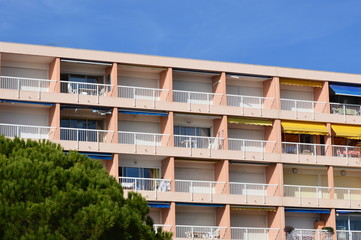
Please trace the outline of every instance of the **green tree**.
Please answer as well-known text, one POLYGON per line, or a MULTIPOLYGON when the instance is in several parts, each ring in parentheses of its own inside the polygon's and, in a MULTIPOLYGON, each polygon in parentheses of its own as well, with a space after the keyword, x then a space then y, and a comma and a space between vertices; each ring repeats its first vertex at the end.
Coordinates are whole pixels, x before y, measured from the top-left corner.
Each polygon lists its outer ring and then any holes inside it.
POLYGON ((61 146, 47 141, 40 142, 16 138, 12 140, 0 136, 0 239, 54 240, 113 239, 121 240, 126 239, 164 240, 171 239, 171 233, 162 231, 154 232, 152 220, 147 216, 149 208, 144 198, 136 193, 130 193, 128 198, 124 198, 120 184, 104 170, 100 162, 89 158, 76 152, 64 153, 61 146))

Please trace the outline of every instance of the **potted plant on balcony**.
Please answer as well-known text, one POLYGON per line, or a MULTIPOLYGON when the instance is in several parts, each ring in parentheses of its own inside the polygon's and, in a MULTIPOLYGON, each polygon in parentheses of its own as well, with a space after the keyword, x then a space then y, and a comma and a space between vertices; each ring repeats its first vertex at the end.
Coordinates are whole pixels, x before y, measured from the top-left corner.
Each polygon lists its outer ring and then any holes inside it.
POLYGON ((322 230, 324 230, 331 234, 332 236, 334 233, 334 229, 331 227, 326 227, 328 226, 322 228, 322 230))
POLYGON ((294 229, 294 227, 290 226, 285 226, 284 231, 288 234, 292 233, 292 232, 294 229))

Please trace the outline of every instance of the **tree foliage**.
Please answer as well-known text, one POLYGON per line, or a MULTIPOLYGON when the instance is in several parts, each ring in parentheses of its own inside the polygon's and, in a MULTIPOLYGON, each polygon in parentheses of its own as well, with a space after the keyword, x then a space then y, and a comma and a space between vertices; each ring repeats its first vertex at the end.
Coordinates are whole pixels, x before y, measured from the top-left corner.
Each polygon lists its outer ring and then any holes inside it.
POLYGON ((54 240, 113 239, 133 239, 162 240, 171 239, 171 234, 163 231, 154 232, 152 220, 147 216, 149 208, 144 198, 136 193, 131 193, 125 199, 120 184, 104 170, 100 162, 89 158, 76 152, 64 153, 61 146, 47 141, 40 142, 16 138, 12 140, 0 136, 0 239, 54 240))

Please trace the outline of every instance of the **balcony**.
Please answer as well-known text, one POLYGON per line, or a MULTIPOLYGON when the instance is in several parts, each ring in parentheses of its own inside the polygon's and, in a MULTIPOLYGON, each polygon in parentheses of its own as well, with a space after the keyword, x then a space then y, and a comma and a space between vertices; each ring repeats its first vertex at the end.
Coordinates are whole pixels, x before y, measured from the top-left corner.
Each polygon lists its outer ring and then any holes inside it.
POLYGON ((272 240, 277 238, 280 233, 279 229, 277 228, 256 228, 236 227, 231 227, 231 239, 234 240, 241 240, 239 239, 246 240, 272 240))
POLYGON ((329 187, 314 186, 292 185, 284 185, 284 204, 291 206, 316 206, 314 207, 321 206, 327 206, 332 207, 332 201, 330 201, 330 192, 331 188, 329 187))
MULTIPOLYGON (((119 131, 118 134, 118 141, 120 144, 133 145, 133 151, 131 152, 147 151, 149 151, 145 149, 153 149, 153 153, 156 154, 158 149, 163 146, 168 146, 169 142, 170 135, 166 134, 150 133, 137 132, 133 132, 119 131)), ((127 149, 128 151, 131 149, 127 149)))
POLYGON ((257 115, 262 116, 264 112, 265 109, 270 109, 272 108, 275 101, 275 99, 273 98, 259 97, 253 96, 237 95, 227 94, 227 106, 234 107, 241 109, 241 115, 257 115))
MULTIPOLYGON (((276 148, 277 144, 275 141, 271 141, 255 140, 244 139, 228 138, 228 150, 237 151, 241 151, 242 153, 242 158, 244 159, 251 158, 255 159, 264 160, 266 155, 267 157, 268 155, 268 159, 270 158, 272 153, 276 152, 276 148)), ((239 159, 239 153, 237 153, 238 157, 239 159)))
POLYGON ((207 111, 210 112, 211 110, 211 105, 220 105, 221 101, 222 101, 223 95, 214 93, 202 92, 187 91, 179 90, 173 90, 173 101, 176 102, 183 103, 187 103, 189 107, 188 111, 196 110, 196 108, 200 106, 197 105, 206 105, 207 107, 207 111))
POLYGON ((196 226, 180 225, 176 225, 176 239, 224 239, 227 229, 226 227, 210 226, 196 226))
POLYGON ((226 184, 225 182, 207 181, 184 180, 175 180, 175 192, 182 193, 187 193, 186 195, 182 194, 178 194, 177 197, 178 196, 185 199, 189 201, 209 201, 213 202, 214 200, 219 201, 219 195, 224 193, 225 188, 226 184))
POLYGON ((313 229, 294 229, 292 232, 286 235, 287 236, 286 238, 287 240, 291 240, 298 239, 303 240, 307 239, 308 240, 331 240, 333 239, 332 234, 325 230, 313 229))
POLYGON ((131 191, 136 191, 136 192, 140 191, 146 196, 148 200, 151 199, 157 200, 158 198, 162 199, 166 197, 165 193, 171 191, 171 180, 167 179, 150 178, 146 178, 124 177, 119 177, 119 182, 123 188, 124 190, 131 191))
POLYGON ((42 139, 49 139, 49 135, 56 129, 52 127, 38 126, 26 125, 22 125, 10 124, 0 123, 0 135, 3 135, 10 138, 16 137, 30 139, 37 139, 35 140, 42 139))
MULTIPOLYGON (((315 120, 317 114, 328 114, 328 103, 324 102, 314 101, 301 100, 289 99, 284 99, 280 98, 281 104, 281 110, 288 111, 292 111, 294 115, 293 114, 293 118, 300 119, 311 119, 315 120)), ((287 114, 287 116, 292 116, 288 114, 287 114)))
POLYGON ((306 143, 286 142, 282 142, 282 153, 285 154, 281 157, 286 161, 297 162, 317 163, 321 161, 328 161, 325 157, 328 150, 330 146, 329 145, 321 144, 306 143))
POLYGON ((153 228, 156 233, 157 233, 159 228, 160 228, 164 231, 171 232, 172 230, 173 225, 172 227, 172 225, 158 224, 153 224, 153 228))
POLYGON ((277 204, 277 200, 274 198, 277 196, 278 186, 277 184, 264 184, 248 183, 234 182, 230 182, 230 194, 234 196, 231 197, 235 202, 242 203, 273 204, 277 204))
POLYGON ((86 100, 86 96, 96 96, 97 98, 97 102, 99 105, 99 97, 106 96, 108 92, 112 91, 113 86, 109 84, 90 83, 84 82, 62 81, 60 81, 60 87, 61 93, 76 95, 76 101, 79 102, 81 97, 84 101, 85 98, 86 100))
POLYGON ((336 199, 339 204, 339 207, 343 207, 347 206, 350 208, 360 208, 361 206, 361 189, 359 188, 347 188, 335 187, 334 190, 334 199, 336 199))
POLYGON ((167 101, 169 96, 169 90, 164 89, 152 88, 138 87, 128 86, 118 85, 118 96, 119 98, 130 99, 129 105, 131 105, 134 107, 141 106, 142 108, 144 104, 147 103, 151 102, 152 106, 152 108, 156 108, 158 102, 163 101, 167 101))
POLYGON ((356 240, 361 239, 361 231, 349 230, 337 230, 336 232, 338 240, 356 240))

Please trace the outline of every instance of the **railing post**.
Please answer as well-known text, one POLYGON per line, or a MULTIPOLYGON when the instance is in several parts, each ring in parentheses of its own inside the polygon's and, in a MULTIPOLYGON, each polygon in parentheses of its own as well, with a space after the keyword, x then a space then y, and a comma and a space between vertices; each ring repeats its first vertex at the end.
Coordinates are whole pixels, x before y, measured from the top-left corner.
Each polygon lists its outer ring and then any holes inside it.
POLYGON ((189 109, 191 112, 191 96, 190 92, 187 92, 189 104, 189 109))
POLYGON ((260 98, 258 98, 258 100, 260 107, 260 116, 262 116, 262 110, 263 108, 262 103, 262 99, 260 98))
POLYGON ((213 202, 213 193, 212 188, 213 190, 212 186, 212 182, 210 182, 209 185, 210 197, 210 201, 213 202))
POLYGON ((191 201, 193 201, 193 183, 191 180, 190 185, 191 197, 191 201))
POLYGON ((299 204, 301 207, 302 203, 302 193, 301 188, 302 187, 298 186, 299 194, 299 204))
POLYGON ((245 191, 245 202, 248 203, 248 195, 247 184, 244 184, 245 188, 244 187, 245 191))
POLYGON ((248 235, 248 229, 245 229, 245 239, 248 240, 249 240, 248 235))
POLYGON ((42 81, 38 80, 38 100, 42 99, 41 98, 41 82, 42 81))
POLYGON ((266 194, 265 185, 262 185, 263 197, 264 201, 263 201, 265 205, 266 201, 266 194))
POLYGON ((295 118, 298 119, 298 106, 297 101, 294 101, 295 105, 295 118))
POLYGON ((136 90, 137 89, 133 88, 133 105, 135 108, 136 104, 136 90))
POLYGON ((154 148, 154 152, 156 155, 156 136, 154 133, 153 138, 154 148))
POLYGON ((299 149, 299 145, 300 144, 296 143, 296 149, 298 162, 300 162, 300 159, 299 152, 300 154, 299 149))
POLYGON ((245 144, 245 140, 242 140, 242 144, 243 156, 244 160, 246 157, 246 153, 245 144))
POLYGON ((20 78, 17 78, 17 97, 20 98, 20 78))
POLYGON ((155 95, 155 91, 153 88, 152 90, 153 104, 153 108, 157 107, 156 106, 156 100, 155 95))
POLYGON ((100 96, 99 92, 100 94, 99 89, 100 86, 98 85, 96 85, 96 89, 97 101, 98 105, 99 103, 99 96, 100 98, 99 94, 100 96))
POLYGON ((137 151, 137 146, 136 137, 136 133, 132 133, 133 135, 134 150, 135 154, 137 151))
POLYGON ((211 106, 210 101, 210 96, 209 98, 210 94, 206 93, 208 106, 208 112, 210 112, 210 104, 211 106))
POLYGON ((351 189, 348 189, 349 203, 349 207, 351 207, 351 189))
MULTIPOLYGON (((79 149, 79 131, 80 130, 76 129, 76 135, 77 145, 77 149, 79 149)), ((68 129, 68 131, 69 131, 69 130, 68 129)))
POLYGON ((346 106, 347 105, 343 104, 343 112, 344 118, 344 122, 346 122, 346 106))
POLYGON ((244 101, 244 97, 242 96, 241 97, 242 112, 242 115, 244 115, 245 107, 244 101))

